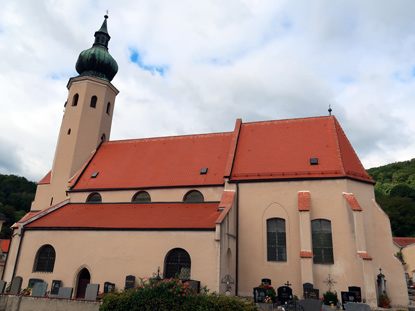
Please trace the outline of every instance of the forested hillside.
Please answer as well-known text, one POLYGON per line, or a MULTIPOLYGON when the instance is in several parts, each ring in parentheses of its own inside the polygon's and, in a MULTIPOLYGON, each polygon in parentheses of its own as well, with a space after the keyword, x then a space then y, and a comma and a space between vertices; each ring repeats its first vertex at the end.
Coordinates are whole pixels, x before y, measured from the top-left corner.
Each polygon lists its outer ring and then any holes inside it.
POLYGON ((393 163, 383 166, 366 170, 376 182, 375 189, 376 200, 390 217, 393 235, 399 237, 415 237, 415 158, 408 161, 393 163))
POLYGON ((21 218, 30 210, 31 202, 33 201, 36 189, 36 183, 27 180, 26 178, 13 175, 0 175, 0 213, 4 214, 9 220, 3 224, 3 227, 0 233, 0 239, 10 238, 11 234, 10 226, 21 218))

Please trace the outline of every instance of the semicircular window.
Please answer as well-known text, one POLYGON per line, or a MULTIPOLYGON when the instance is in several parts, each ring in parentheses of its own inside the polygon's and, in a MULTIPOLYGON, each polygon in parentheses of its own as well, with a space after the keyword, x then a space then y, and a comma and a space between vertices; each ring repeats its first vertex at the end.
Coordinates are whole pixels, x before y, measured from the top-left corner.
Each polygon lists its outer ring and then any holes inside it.
POLYGON ((34 272, 53 272, 56 254, 54 248, 50 245, 43 245, 38 251, 36 255, 34 267, 34 272))
POLYGON ((179 248, 175 248, 170 251, 166 256, 165 261, 165 267, 164 271, 166 280, 168 278, 177 277, 182 280, 190 280, 191 264, 191 260, 188 252, 183 249, 179 248))
POLYGON ((185 196, 183 200, 185 202, 204 202, 204 198, 201 192, 200 192, 196 190, 191 190, 193 191, 189 191, 185 196))
POLYGON ((89 195, 86 201, 88 203, 100 203, 102 202, 102 198, 100 194, 98 193, 93 193, 89 195))
POLYGON ((133 196, 132 201, 133 202, 151 202, 151 198, 149 193, 145 191, 140 191, 133 196))

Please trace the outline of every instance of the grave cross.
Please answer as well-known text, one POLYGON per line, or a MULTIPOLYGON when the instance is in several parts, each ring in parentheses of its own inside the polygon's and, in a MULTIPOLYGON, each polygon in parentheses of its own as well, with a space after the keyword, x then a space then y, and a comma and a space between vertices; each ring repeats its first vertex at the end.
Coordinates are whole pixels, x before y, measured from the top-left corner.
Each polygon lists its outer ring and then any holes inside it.
POLYGON ((289 282, 288 280, 284 285, 289 287, 289 286, 293 285, 289 283, 289 282))
POLYGON ((329 286, 329 291, 331 291, 331 287, 335 285, 334 284, 338 283, 333 279, 331 278, 330 274, 329 274, 327 279, 324 281, 322 282, 329 286))

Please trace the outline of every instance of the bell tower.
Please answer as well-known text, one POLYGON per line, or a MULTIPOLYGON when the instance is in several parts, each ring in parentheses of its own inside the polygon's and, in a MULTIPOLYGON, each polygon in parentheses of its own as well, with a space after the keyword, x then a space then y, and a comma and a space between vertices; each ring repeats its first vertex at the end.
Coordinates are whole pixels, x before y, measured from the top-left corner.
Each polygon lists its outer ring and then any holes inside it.
POLYGON ((67 87, 69 91, 67 100, 65 104, 65 111, 60 130, 51 173, 38 184, 35 200, 32 205, 32 211, 42 210, 67 198, 68 182, 81 168, 101 142, 109 140, 115 100, 118 91, 111 82, 118 70, 118 66, 116 62, 108 52, 108 43, 110 39, 107 29, 107 14, 101 27, 95 34, 95 41, 91 48, 81 52, 76 63, 76 69, 80 76, 70 78, 67 87))

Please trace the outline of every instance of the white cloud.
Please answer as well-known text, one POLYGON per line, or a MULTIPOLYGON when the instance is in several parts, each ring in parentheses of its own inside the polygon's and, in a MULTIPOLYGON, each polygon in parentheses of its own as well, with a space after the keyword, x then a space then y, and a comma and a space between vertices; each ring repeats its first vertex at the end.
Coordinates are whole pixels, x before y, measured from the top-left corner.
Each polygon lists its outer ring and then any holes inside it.
POLYGON ((3 5, 0 15, 0 92, 3 98, 0 102, 0 157, 0 173, 14 173, 38 181, 50 168, 67 93, 66 86, 69 78, 76 74, 74 67, 79 53, 92 45, 94 32, 100 28, 105 10, 109 9, 108 29, 112 38, 109 44, 111 54, 118 62, 119 72, 112 83, 120 90, 115 106, 112 139, 120 139, 233 130, 236 117, 246 122, 262 120, 326 115, 329 103, 366 168, 415 157, 414 93, 415 43, 413 11, 415 2, 408 0, 395 2, 385 1, 259 1, 242 0, 220 1, 118 1, 116 7, 112 1, 74 0, 44 0, 40 1, 16 0, 3 5), (138 51, 145 65, 165 68, 164 76, 144 70, 130 61, 131 49, 138 51))

